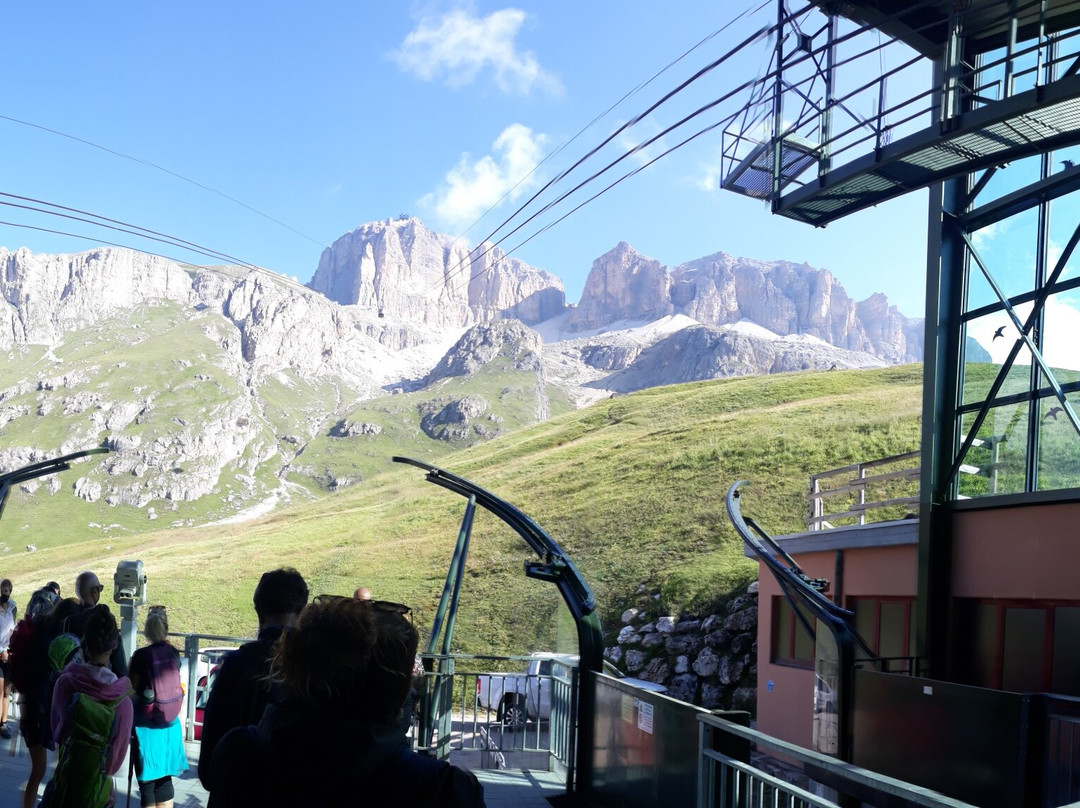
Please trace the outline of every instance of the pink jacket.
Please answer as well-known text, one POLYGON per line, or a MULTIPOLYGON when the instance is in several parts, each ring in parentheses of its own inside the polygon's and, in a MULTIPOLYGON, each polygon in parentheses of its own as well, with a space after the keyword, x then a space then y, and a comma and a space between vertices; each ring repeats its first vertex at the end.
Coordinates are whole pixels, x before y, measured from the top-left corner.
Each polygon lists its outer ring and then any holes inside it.
MULTIPOLYGON (((51 724, 53 736, 58 744, 63 743, 69 731, 68 703, 74 693, 84 693, 99 701, 111 701, 131 691, 131 681, 126 677, 118 678, 109 668, 83 663, 72 663, 66 667, 56 682, 51 707, 51 724)), ((109 775, 115 774, 123 763, 130 740, 133 718, 133 706, 130 698, 125 698, 116 705, 118 719, 116 732, 110 739, 106 770, 109 775)))

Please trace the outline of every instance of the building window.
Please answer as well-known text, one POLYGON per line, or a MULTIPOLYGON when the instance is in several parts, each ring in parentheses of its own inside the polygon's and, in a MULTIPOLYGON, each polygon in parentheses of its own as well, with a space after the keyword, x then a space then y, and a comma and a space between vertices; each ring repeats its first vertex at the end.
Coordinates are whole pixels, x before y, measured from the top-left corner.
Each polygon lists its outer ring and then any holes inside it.
POLYGON ((1080 605, 1073 603, 1032 604, 1027 602, 959 599, 957 603, 958 656, 955 662, 959 681, 968 684, 1016 692, 1050 692, 1062 695, 1080 696, 1080 655, 1076 641, 1080 627, 1080 605))
MULTIPOLYGON (((772 652, 771 656, 774 663, 813 669, 815 653, 814 643, 801 621, 797 619, 795 611, 788 599, 782 596, 773 596, 772 652)), ((815 625, 815 618, 803 609, 799 607, 811 625, 815 625)))
POLYGON ((896 672, 911 672, 915 645, 915 625, 912 619, 913 598, 885 598, 859 597, 847 599, 847 607, 855 612, 855 629, 877 657, 886 660, 885 670, 896 672))
MULTIPOLYGON (((1060 270, 1057 261, 1080 222, 1080 195, 1072 193, 1016 211, 1001 207, 1002 218, 967 232, 965 300, 959 313, 961 358, 957 407, 955 411, 956 445, 962 454, 954 460, 953 490, 959 499, 1080 488, 1080 431, 1072 420, 1080 409, 1080 354, 1076 350, 1076 328, 1080 320, 1080 251, 1074 252, 1060 270), (1017 323, 1028 329, 1023 335, 1017 323)), ((973 204, 985 208, 999 195, 1053 175, 1063 164, 1072 164, 1078 157, 1077 146, 1016 161, 996 179, 1015 174, 1016 180, 1007 186, 991 181, 973 204)))

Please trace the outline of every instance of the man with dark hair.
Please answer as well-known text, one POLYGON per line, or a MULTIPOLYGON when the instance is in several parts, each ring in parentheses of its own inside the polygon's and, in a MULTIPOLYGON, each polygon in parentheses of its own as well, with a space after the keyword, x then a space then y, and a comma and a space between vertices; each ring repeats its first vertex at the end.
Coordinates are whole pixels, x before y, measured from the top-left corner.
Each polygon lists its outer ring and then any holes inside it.
POLYGON ((254 592, 253 602, 259 625, 257 639, 226 655, 219 669, 204 712, 198 772, 201 783, 208 791, 213 792, 210 763, 215 748, 225 733, 235 727, 257 724, 272 696, 269 674, 275 643, 285 630, 295 626, 301 612, 307 604, 309 593, 308 586, 299 572, 292 568, 281 568, 263 574, 254 592))

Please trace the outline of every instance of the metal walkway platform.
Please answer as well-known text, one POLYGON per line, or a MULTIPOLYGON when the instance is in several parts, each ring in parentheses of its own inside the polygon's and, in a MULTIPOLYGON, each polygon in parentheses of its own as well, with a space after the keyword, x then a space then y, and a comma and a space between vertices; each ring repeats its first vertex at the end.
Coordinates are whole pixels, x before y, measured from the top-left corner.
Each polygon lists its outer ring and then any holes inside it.
POLYGON ((951 119, 945 132, 936 124, 828 172, 825 176, 779 197, 774 206, 774 213, 820 227, 849 214, 949 178, 1003 164, 1050 150, 1080 143, 1080 76, 1074 75, 985 106, 951 119))
MULTIPOLYGON (((484 786, 485 801, 488 808, 551 808, 547 798, 565 794, 565 778, 553 772, 521 769, 502 770, 477 770, 473 772, 484 786)), ((30 766, 29 756, 17 733, 17 721, 8 721, 14 732, 12 740, 0 742, 0 806, 18 806, 30 766)), ((176 808, 205 808, 209 796, 198 781, 197 768, 200 745, 197 741, 186 744, 189 769, 180 778, 174 778, 176 808)), ((126 760, 115 780, 116 796, 116 808, 127 808, 128 766, 126 760)), ((55 765, 55 753, 50 753, 46 776, 38 790, 40 797, 55 765)), ((140 805, 138 783, 131 784, 131 806, 140 805)))

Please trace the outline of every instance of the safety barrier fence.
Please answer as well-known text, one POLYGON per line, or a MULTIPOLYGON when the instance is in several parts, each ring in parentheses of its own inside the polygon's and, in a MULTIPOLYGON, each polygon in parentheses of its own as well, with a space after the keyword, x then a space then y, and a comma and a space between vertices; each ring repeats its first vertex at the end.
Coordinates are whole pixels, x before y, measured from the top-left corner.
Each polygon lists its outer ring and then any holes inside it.
POLYGON ((842 762, 736 724, 716 715, 702 714, 698 716, 699 728, 699 772, 697 805, 701 808, 724 805, 750 808, 754 806, 786 806, 790 808, 831 808, 860 803, 870 805, 903 805, 909 808, 967 808, 969 804, 946 797, 938 793, 842 762), (761 762, 765 758, 790 762, 777 765, 786 772, 785 776, 769 773, 761 762), (756 757, 755 766, 750 763, 751 753, 756 757))
POLYGON ((519 656, 461 655, 424 654, 425 671, 413 727, 413 744, 418 751, 428 751, 445 760, 452 753, 476 753, 479 768, 523 767, 567 772, 573 762, 575 717, 577 709, 578 669, 571 661, 545 657, 537 666, 538 658, 519 656), (493 672, 490 668, 507 668, 493 672))

